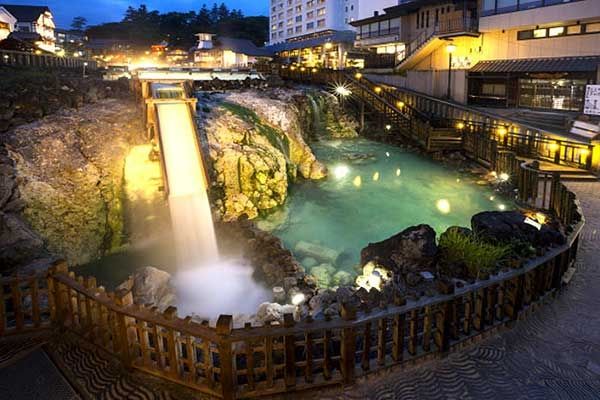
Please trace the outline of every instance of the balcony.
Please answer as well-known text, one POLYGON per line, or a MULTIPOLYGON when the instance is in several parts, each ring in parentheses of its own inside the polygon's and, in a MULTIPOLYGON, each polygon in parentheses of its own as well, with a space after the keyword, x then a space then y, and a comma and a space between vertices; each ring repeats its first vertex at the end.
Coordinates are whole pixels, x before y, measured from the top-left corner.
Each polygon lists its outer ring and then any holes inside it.
POLYGON ((384 29, 380 29, 376 31, 364 32, 357 34, 356 39, 356 46, 359 47, 371 46, 381 44, 400 41, 400 27, 394 27, 392 28, 384 29))

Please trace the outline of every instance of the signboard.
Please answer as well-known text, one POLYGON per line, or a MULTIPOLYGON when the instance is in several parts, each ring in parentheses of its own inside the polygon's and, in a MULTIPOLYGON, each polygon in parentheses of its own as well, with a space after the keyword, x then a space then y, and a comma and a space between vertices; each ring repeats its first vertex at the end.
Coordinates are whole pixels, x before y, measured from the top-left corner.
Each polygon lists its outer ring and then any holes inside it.
POLYGON ((600 85, 586 85, 586 89, 584 107, 584 114, 591 115, 600 115, 600 85))

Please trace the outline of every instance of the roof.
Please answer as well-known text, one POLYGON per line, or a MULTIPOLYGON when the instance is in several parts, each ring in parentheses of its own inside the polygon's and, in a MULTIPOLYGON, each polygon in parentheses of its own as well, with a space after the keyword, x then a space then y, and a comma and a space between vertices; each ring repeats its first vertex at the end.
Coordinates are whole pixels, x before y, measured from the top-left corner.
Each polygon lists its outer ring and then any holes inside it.
POLYGON ((251 56, 260 56, 267 57, 273 54, 265 48, 259 48, 252 42, 250 40, 224 37, 220 37, 215 40, 214 50, 215 49, 229 50, 239 54, 243 54, 251 56))
POLYGON ((286 51, 303 48, 313 47, 325 44, 326 42, 339 43, 345 42, 350 43, 354 43, 356 33, 352 31, 335 31, 331 34, 299 41, 278 43, 273 45, 267 46, 266 48, 273 52, 277 52, 286 51))
POLYGON ((51 11, 47 6, 36 6, 18 5, 0 4, 0 6, 4 8, 11 14, 20 22, 32 22, 37 20, 41 14, 51 11))
POLYGON ((549 73, 562 72, 594 72, 600 64, 600 56, 581 56, 579 57, 568 57, 546 58, 508 60, 496 60, 480 61, 471 68, 468 72, 493 72, 497 73, 516 72, 545 72, 549 73))

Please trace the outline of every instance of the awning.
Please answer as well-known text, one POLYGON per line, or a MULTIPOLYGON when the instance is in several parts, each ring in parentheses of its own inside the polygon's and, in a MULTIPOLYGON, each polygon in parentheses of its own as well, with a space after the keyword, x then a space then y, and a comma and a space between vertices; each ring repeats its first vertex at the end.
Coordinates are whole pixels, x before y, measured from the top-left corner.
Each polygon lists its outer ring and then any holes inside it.
POLYGON ((471 68, 469 72, 501 73, 516 72, 544 72, 548 73, 563 72, 595 72, 600 64, 600 56, 583 56, 581 57, 538 58, 534 59, 499 60, 480 61, 471 68))

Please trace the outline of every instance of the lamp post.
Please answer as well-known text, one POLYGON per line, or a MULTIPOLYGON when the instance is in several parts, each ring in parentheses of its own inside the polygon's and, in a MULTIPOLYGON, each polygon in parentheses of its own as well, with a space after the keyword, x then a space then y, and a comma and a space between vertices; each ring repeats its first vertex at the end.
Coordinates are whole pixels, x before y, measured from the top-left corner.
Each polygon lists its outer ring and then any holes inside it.
POLYGON ((446 47, 446 51, 447 51, 449 55, 448 76, 447 97, 449 99, 451 99, 451 83, 452 63, 452 54, 456 49, 456 45, 452 44, 454 43, 449 43, 446 47))
POLYGON ((83 64, 83 78, 87 77, 86 76, 86 68, 88 64, 89 63, 85 62, 83 64))

